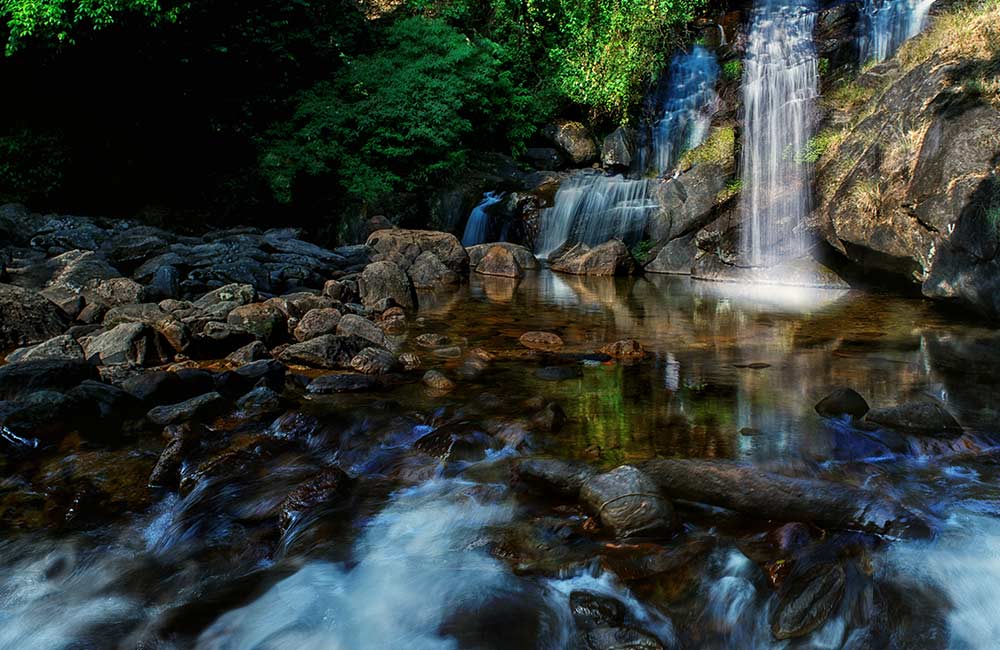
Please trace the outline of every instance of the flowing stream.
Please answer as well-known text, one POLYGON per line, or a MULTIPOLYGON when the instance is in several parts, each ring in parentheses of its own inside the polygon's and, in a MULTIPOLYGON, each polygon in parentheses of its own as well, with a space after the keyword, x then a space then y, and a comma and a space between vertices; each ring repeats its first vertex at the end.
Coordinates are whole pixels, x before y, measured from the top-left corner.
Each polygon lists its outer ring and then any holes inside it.
POLYGON ((480 203, 473 209, 470 215, 461 240, 464 247, 469 247, 487 242, 490 228, 490 218, 489 209, 503 199, 502 194, 495 192, 487 192, 480 203))

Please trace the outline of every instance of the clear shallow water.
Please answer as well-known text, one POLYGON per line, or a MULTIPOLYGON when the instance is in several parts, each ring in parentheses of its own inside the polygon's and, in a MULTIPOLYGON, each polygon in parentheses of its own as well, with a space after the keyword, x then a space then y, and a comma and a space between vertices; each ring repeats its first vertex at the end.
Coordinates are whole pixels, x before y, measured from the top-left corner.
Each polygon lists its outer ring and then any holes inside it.
MULTIPOLYGON (((1000 545, 1000 467, 990 455, 927 445, 902 456, 888 453, 844 423, 822 421, 811 409, 834 385, 852 386, 877 407, 926 394, 943 400, 975 436, 989 437, 997 420, 997 335, 989 329, 951 319, 922 303, 881 296, 698 283, 682 278, 622 279, 576 278, 542 273, 519 282, 476 277, 462 293, 429 297, 409 333, 444 332, 465 348, 482 346, 496 357, 489 369, 447 395, 434 395, 414 383, 380 394, 315 399, 294 418, 218 431, 225 445, 259 435, 296 438, 297 444, 260 457, 247 471, 220 475, 183 496, 153 494, 150 507, 119 515, 83 533, 9 529, 0 545, 0 649, 173 648, 237 649, 346 648, 491 649, 579 647, 567 595, 580 589, 613 596, 627 607, 629 622, 673 648, 989 648, 996 637, 997 550, 1000 545), (636 545, 618 545, 595 531, 581 510, 531 498, 509 485, 509 460, 540 453, 579 458, 607 467, 656 455, 739 459, 798 475, 818 476, 876 489, 928 514, 939 533, 935 540, 882 542, 813 529, 806 565, 840 557, 849 578, 843 601, 817 631, 794 643, 774 641, 769 622, 781 599, 770 575, 781 575, 784 556, 771 541, 778 525, 715 513, 684 512, 684 529, 674 537, 636 545), (524 420, 527 400, 539 397, 561 403, 569 419, 561 432, 529 434, 527 444, 442 463, 413 449, 418 438, 446 424, 486 432, 524 420), (346 468, 357 480, 350 494, 279 529, 272 522, 287 492, 330 464, 346 468), (561 334, 568 354, 588 355, 613 340, 635 336, 652 354, 634 366, 557 356, 538 363, 517 344, 522 332, 541 329, 561 334), (546 364, 570 364, 580 376, 547 382, 534 373, 546 364), (670 568, 651 573, 636 570, 633 558, 662 557, 670 568)), ((107 453, 122 473, 150 470, 144 446, 107 453)), ((78 460, 48 459, 43 474, 65 470, 67 483, 88 465, 78 460)), ((456 377, 458 362, 420 351, 426 362, 456 377)))

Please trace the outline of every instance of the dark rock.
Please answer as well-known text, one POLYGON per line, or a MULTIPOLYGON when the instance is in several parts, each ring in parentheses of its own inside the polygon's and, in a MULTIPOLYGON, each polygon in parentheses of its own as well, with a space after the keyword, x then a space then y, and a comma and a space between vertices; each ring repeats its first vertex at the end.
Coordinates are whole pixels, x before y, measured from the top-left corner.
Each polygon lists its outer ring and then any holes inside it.
POLYGON ((375 389, 380 384, 375 376, 360 374, 334 374, 318 377, 307 386, 307 392, 314 394, 328 394, 350 392, 362 392, 375 389))
POLYGON ((580 499, 602 523, 607 528, 618 538, 658 535, 670 531, 673 526, 673 507, 660 493, 657 484, 635 467, 624 465, 610 472, 594 476, 585 481, 580 492, 580 499))
POLYGON ((772 618, 772 631, 776 640, 786 640, 807 635, 821 627, 839 606, 844 594, 846 580, 843 568, 838 564, 831 565, 818 565, 801 575, 793 576, 783 584, 781 600, 772 618))
POLYGON ((568 366, 565 365, 561 366, 550 366, 537 369, 534 373, 536 378, 546 381, 563 381, 580 378, 583 374, 581 368, 575 365, 568 366))
POLYGON ((566 159, 557 149, 550 147, 531 147, 524 152, 523 157, 529 164, 536 169, 547 171, 551 171, 563 169, 566 165, 566 159))
POLYGON ((40 390, 48 390, 59 391, 71 389, 87 379, 98 380, 99 376, 96 368, 84 361, 55 359, 10 363, 0 367, 0 399, 9 400, 40 390))
POLYGON ((554 351, 560 349, 563 345, 563 341, 558 335, 549 332, 531 331, 523 334, 519 339, 521 345, 530 349, 545 351, 554 351))
POLYGON ((231 283, 209 292, 194 302, 193 306, 210 312, 217 316, 223 317, 236 307, 253 303, 257 298, 257 292, 252 284, 231 283))
POLYGON ((170 347, 155 330, 142 323, 123 323, 104 333, 97 335, 85 342, 84 349, 87 360, 94 364, 111 365, 128 364, 140 366, 160 365, 172 359, 172 351, 170 347))
POLYGON ((161 335, 166 342, 176 351, 180 352, 185 351, 191 339, 191 335, 189 327, 172 314, 165 311, 156 304, 148 303, 144 304, 122 305, 114 307, 107 311, 103 318, 103 323, 106 328, 111 328, 124 323, 140 323, 149 326, 161 335))
POLYGON ((116 443, 120 441, 125 424, 128 420, 141 418, 144 411, 142 402, 123 389, 106 383, 88 380, 67 392, 69 397, 86 407, 78 409, 77 424, 89 438, 107 443, 116 443))
POLYGON ((364 374, 378 375, 387 374, 393 369, 396 364, 396 358, 389 352, 381 348, 367 347, 362 350, 351 360, 350 365, 353 369, 364 374))
POLYGON ((619 127, 605 138, 603 144, 601 152, 601 161, 604 168, 611 170, 626 171, 631 167, 636 151, 636 133, 628 127, 619 127))
POLYGON ((63 333, 69 324, 68 318, 57 306, 37 293, 11 285, 0 284, 0 349, 9 349, 45 341, 63 333))
POLYGON ((591 247, 585 244, 578 244, 565 251, 554 259, 550 259, 550 264, 553 271, 578 275, 610 276, 623 275, 630 275, 636 272, 637 267, 628 249, 621 240, 612 240, 595 247, 591 247))
POLYGON ((616 627, 624 624, 627 610, 623 604, 616 599, 589 591, 573 591, 569 597, 570 607, 573 617, 578 629, 586 631, 601 627, 616 627))
POLYGON ((146 288, 146 298, 153 300, 161 300, 175 298, 180 295, 180 285, 181 279, 179 271, 173 266, 167 265, 158 268, 155 272, 150 282, 146 288))
POLYGON ((578 122, 566 120, 559 120, 545 127, 542 132, 574 165, 581 166, 594 162, 597 158, 597 148, 593 136, 585 126, 578 122))
POLYGON ((515 468, 515 473, 519 480, 528 486, 544 494, 554 494, 575 502, 579 497, 582 485, 598 473, 585 464, 581 463, 556 459, 527 459, 519 462, 515 468))
POLYGON ((339 310, 332 308, 321 308, 308 311, 294 328, 294 336, 297 341, 302 342, 324 335, 335 334, 342 315, 339 310))
POLYGON ((439 427, 423 436, 413 444, 415 448, 435 458, 446 461, 478 461, 484 458, 488 450, 499 448, 499 443, 473 423, 465 422, 459 422, 439 427))
POLYGON ((286 377, 286 367, 279 361, 272 359, 254 361, 231 372, 224 373, 216 378, 215 387, 225 395, 236 395, 244 393, 254 387, 262 385, 267 386, 278 392, 283 389, 286 377))
POLYGON ((51 359, 84 360, 84 350, 73 337, 67 334, 52 338, 42 343, 29 347, 17 349, 6 357, 6 362, 11 363, 25 361, 51 359))
POLYGON ((178 404, 159 406, 149 411, 147 415, 148 419, 158 425, 165 426, 191 420, 205 420, 220 414, 225 409, 225 399, 218 393, 213 392, 193 398, 178 404))
POLYGON ((205 325, 201 333, 194 335, 189 346, 185 351, 186 355, 193 359, 216 359, 223 358, 257 340, 253 334, 242 329, 225 323, 211 321, 205 325))
POLYGON ((256 361, 270 359, 271 355, 266 345, 262 342, 258 340, 254 341, 227 355, 226 360, 235 367, 239 367, 256 361))
POLYGON ((412 230, 385 230, 373 233, 366 244, 372 249, 372 262, 390 261, 404 271, 408 271, 420 255, 425 252, 431 252, 450 270, 460 275, 467 273, 469 265, 468 256, 458 239, 453 235, 441 232, 412 230))
POLYGON ((901 432, 928 435, 937 435, 949 437, 958 436, 963 433, 963 428, 947 410, 937 402, 921 401, 890 407, 871 410, 865 417, 867 421, 901 432))
POLYGON ((647 353, 641 344, 637 341, 633 339, 628 339, 609 344, 601 348, 601 352, 613 358, 618 359, 634 360, 644 358, 647 353))
POLYGON ((279 527, 282 532, 286 531, 304 514, 332 501, 341 499, 345 497, 351 485, 350 477, 339 468, 331 467, 325 469, 318 475, 299 486, 286 497, 279 507, 280 514, 279 527))
POLYGON ((514 259, 519 267, 524 270, 537 270, 540 266, 539 262, 532 252, 524 246, 507 242, 496 242, 472 246, 467 249, 470 262, 470 267, 477 268, 482 262, 489 251, 495 247, 501 248, 507 251, 514 259))
POLYGON ((202 392, 192 393, 190 389, 176 373, 168 371, 157 371, 140 373, 125 380, 121 385, 124 390, 137 399, 148 405, 172 404, 191 398, 202 392))
POLYGON ((696 232, 691 234, 669 241, 656 250, 654 258, 644 265, 644 270, 650 273, 673 274, 690 275, 698 250, 695 244, 696 232))
POLYGON ((383 331, 375 324, 363 317, 353 314, 346 314, 339 320, 337 328, 337 334, 341 336, 353 336, 364 340, 377 347, 387 348, 387 340, 383 331))
POLYGON ((452 390, 456 387, 455 383, 438 370, 428 370, 424 375, 422 379, 423 384, 436 391, 444 392, 448 392, 452 390))
POLYGON ((266 386, 257 387, 236 401, 236 409, 245 418, 260 418, 279 415, 285 411, 289 404, 277 392, 266 386))
POLYGON ((386 298, 391 298, 394 302, 402 307, 409 309, 414 307, 413 287, 410 278, 396 262, 386 260, 374 262, 365 267, 358 279, 358 291, 363 305, 372 305, 386 298))
POLYGON ((863 397, 855 391, 849 388, 837 388, 815 406, 816 413, 824 417, 839 417, 843 415, 848 415, 855 419, 861 419, 869 412, 870 407, 863 397))
POLYGON ((584 640, 588 650, 666 650, 662 643, 652 635, 637 629, 628 627, 600 627, 584 634, 584 640))
POLYGON ((461 279, 459 273, 447 266, 434 252, 428 250, 420 253, 407 271, 414 288, 419 289, 435 289, 441 287, 458 284, 461 279))
POLYGON ((267 345, 274 345, 280 340, 287 336, 287 321, 285 315, 275 307, 262 303, 252 303, 234 308, 227 316, 226 321, 229 325, 248 332, 252 334, 267 345))
POLYGON ((554 432, 560 430, 564 425, 567 419, 565 412, 559 404, 554 402, 550 402, 530 419, 533 429, 549 432, 554 432))
MULTIPOLYGON (((351 284, 340 280, 329 280, 324 284, 323 295, 333 300, 341 302, 354 302, 361 298, 353 288, 351 284)), ((377 290, 372 293, 379 293, 377 290)))
POLYGON ((476 268, 476 273, 485 275, 515 278, 523 277, 524 271, 513 255, 508 249, 498 246, 492 246, 487 252, 476 268))
POLYGON ((284 349, 277 357, 285 363, 324 369, 330 369, 349 368, 351 360, 363 349, 371 345, 367 340, 354 336, 323 335, 298 344, 294 344, 284 349))
POLYGON ((100 281, 88 292, 88 296, 94 301, 111 306, 142 303, 146 296, 146 289, 139 283, 129 278, 112 278, 100 281))

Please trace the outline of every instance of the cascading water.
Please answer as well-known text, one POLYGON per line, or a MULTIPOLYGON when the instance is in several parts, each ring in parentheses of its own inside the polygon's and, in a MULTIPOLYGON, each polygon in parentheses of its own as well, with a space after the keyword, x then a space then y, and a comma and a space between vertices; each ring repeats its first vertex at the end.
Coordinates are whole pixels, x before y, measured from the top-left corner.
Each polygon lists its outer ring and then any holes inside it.
POLYGON ((745 125, 741 165, 743 181, 742 203, 743 221, 742 236, 743 252, 751 266, 772 266, 783 260, 799 257, 805 250, 807 241, 801 227, 810 207, 811 167, 800 158, 811 136, 813 106, 818 94, 818 64, 812 36, 815 19, 815 7, 812 0, 759 0, 754 7, 744 68, 743 92, 745 125))
POLYGON ((862 63, 883 61, 893 55, 903 42, 919 33, 926 23, 930 8, 935 0, 865 0, 862 10, 862 32, 859 43, 860 59, 862 63))
POLYGON ((502 194, 495 192, 487 192, 480 203, 473 209, 469 217, 462 239, 463 246, 467 247, 477 245, 486 242, 488 236, 490 216, 488 211, 490 207, 502 200, 502 194))
MULTIPOLYGON (((653 181, 647 178, 630 179, 620 175, 610 176, 592 172, 581 172, 563 183, 556 195, 554 206, 544 213, 541 231, 536 242, 536 254, 545 257, 566 242, 594 245, 613 239, 634 243, 641 238, 649 217, 659 206, 653 194, 653 181)), ((682 152, 701 144, 706 137, 711 117, 717 108, 718 97, 715 91, 719 68, 715 55, 701 46, 695 46, 691 52, 678 54, 672 61, 659 110, 660 118, 650 126, 649 152, 641 157, 638 167, 641 173, 659 175, 670 171, 682 152)))

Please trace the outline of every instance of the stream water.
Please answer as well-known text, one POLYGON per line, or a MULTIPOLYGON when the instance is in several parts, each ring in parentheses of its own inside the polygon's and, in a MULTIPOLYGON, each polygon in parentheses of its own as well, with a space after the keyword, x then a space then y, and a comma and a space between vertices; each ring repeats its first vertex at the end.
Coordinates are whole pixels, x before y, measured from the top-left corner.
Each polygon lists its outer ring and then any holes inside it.
MULTIPOLYGON (((442 396, 413 383, 369 394, 310 398, 279 419, 216 422, 212 434, 232 448, 255 449, 254 462, 176 493, 157 493, 87 524, 49 533, 26 512, 20 529, 4 531, 0 543, 0 650, 193 649, 207 650, 560 649, 582 648, 569 597, 581 591, 618 600, 628 625, 642 634, 629 648, 993 648, 999 635, 1000 465, 990 449, 1000 403, 996 372, 1000 341, 996 332, 947 318, 923 302, 862 294, 701 283, 679 278, 625 279, 561 277, 544 271, 519 281, 476 276, 460 292, 425 296, 404 347, 417 349, 416 334, 441 333, 463 348, 485 347, 496 359, 483 374, 459 380, 457 390, 442 396), (903 541, 761 521, 710 509, 682 510, 684 526, 672 536, 624 545, 604 536, 578 506, 539 499, 510 482, 511 462, 538 454, 581 459, 604 469, 657 456, 738 459, 774 470, 870 487, 928 515, 937 534, 931 540, 903 541), (844 422, 823 420, 812 408, 832 387, 853 386, 875 407, 926 395, 942 400, 969 430, 961 445, 914 438, 903 452, 844 422), (843 595, 817 630, 792 641, 775 641, 770 630, 789 536, 802 538, 797 564, 836 560, 846 573, 843 595), (330 465, 352 475, 350 494, 275 524, 285 494, 330 465), (519 346, 518 337, 527 330, 555 331, 567 342, 562 355, 546 361, 569 371, 549 374, 519 346), (537 399, 560 403, 568 419, 559 431, 515 435, 537 399), (591 353, 609 341, 638 338, 652 355, 634 366, 600 360, 591 353), (423 443, 429 434, 449 427, 485 444, 459 446, 442 462, 423 443)), ((146 494, 145 479, 163 443, 146 439, 109 452, 69 446, 40 462, 39 472, 66 482, 115 478, 127 502, 132 489, 146 494)), ((458 378, 459 360, 422 350, 428 364, 458 378)), ((6 482, 4 499, 17 487, 6 482)))

